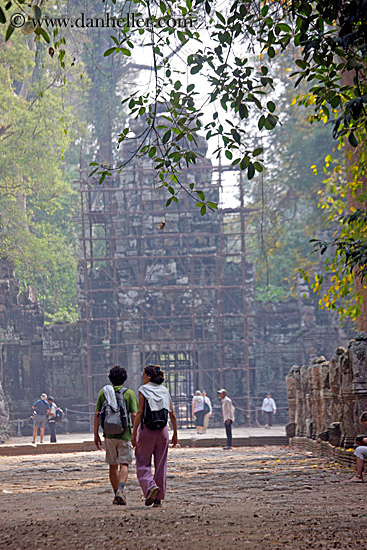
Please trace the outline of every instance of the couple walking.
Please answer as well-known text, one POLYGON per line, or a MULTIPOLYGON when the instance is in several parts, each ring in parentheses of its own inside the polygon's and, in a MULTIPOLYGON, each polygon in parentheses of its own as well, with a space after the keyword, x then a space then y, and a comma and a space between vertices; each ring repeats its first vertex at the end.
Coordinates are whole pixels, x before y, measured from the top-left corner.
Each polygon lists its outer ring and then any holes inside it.
POLYGON ((170 395, 168 391, 162 384, 164 380, 164 374, 159 365, 148 365, 143 372, 143 384, 139 389, 139 397, 138 402, 133 391, 123 387, 127 377, 126 369, 117 365, 110 370, 109 377, 111 384, 101 389, 98 395, 94 420, 94 442, 98 449, 103 448, 99 434, 99 425, 102 425, 106 451, 106 461, 109 465, 109 478, 115 494, 113 504, 122 505, 126 504, 126 497, 125 486, 128 476, 128 468, 133 458, 132 447, 135 448, 136 469, 137 477, 145 497, 145 505, 161 506, 161 501, 165 498, 166 490, 166 476, 169 439, 167 421, 169 415, 173 430, 172 445, 177 445, 177 422, 170 395), (114 423, 120 427, 120 433, 106 433, 115 430, 114 423), (154 476, 152 470, 152 457, 154 461, 154 476), (133 428, 129 420, 130 416, 133 428))

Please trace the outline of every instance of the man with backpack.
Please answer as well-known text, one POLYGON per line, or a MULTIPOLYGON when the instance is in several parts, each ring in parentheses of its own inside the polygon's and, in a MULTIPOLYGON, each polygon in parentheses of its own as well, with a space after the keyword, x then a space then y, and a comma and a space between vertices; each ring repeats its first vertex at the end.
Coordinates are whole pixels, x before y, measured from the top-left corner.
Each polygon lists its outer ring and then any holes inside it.
POLYGON ((38 429, 40 430, 40 443, 43 443, 45 429, 47 422, 47 416, 50 411, 50 406, 47 400, 47 394, 42 393, 40 397, 32 406, 34 412, 33 431, 33 438, 32 443, 35 444, 37 435, 38 429))
POLYGON ((115 366, 110 369, 109 378, 111 385, 104 386, 100 391, 97 398, 96 410, 94 418, 94 442, 97 448, 101 450, 102 444, 98 431, 101 424, 105 441, 106 461, 109 465, 109 478, 115 494, 113 504, 120 505, 126 505, 125 485, 128 475, 128 466, 132 461, 133 455, 131 445, 131 422, 133 422, 138 408, 136 396, 132 390, 123 387, 127 377, 126 368, 119 366, 115 366))

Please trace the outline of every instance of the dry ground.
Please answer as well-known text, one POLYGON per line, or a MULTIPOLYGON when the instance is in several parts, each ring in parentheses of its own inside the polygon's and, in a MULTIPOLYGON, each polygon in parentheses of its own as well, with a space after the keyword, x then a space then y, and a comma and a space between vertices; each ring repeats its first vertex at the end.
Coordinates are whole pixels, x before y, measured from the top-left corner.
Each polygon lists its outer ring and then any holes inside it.
POLYGON ((187 448, 170 450, 167 498, 162 509, 145 508, 133 467, 128 484, 128 503, 126 507, 112 505, 112 494, 107 477, 107 469, 102 452, 14 457, 0 457, 0 548, 9 550, 64 549, 106 549, 119 548, 128 550, 153 549, 159 550, 256 549, 307 549, 312 548, 367 549, 367 485, 345 485, 344 481, 351 473, 325 460, 288 447, 256 447, 224 451, 219 448, 187 448))

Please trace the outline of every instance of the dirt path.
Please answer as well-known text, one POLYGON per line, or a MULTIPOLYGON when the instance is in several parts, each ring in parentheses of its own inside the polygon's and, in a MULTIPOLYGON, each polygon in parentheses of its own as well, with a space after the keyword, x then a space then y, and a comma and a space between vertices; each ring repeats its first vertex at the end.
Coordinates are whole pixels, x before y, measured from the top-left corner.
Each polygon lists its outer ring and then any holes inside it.
POLYGON ((345 485, 343 480, 351 474, 339 466, 290 448, 264 447, 260 448, 241 448, 225 452, 221 448, 171 449, 169 456, 168 495, 163 508, 145 508, 133 467, 128 484, 128 503, 126 507, 112 506, 112 494, 107 477, 107 469, 102 452, 0 458, 1 507, 0 524, 0 548, 9 550, 64 549, 106 549, 119 548, 128 550, 153 549, 159 550, 212 549, 283 549, 336 548, 342 550, 367 548, 367 489, 367 485, 345 485))

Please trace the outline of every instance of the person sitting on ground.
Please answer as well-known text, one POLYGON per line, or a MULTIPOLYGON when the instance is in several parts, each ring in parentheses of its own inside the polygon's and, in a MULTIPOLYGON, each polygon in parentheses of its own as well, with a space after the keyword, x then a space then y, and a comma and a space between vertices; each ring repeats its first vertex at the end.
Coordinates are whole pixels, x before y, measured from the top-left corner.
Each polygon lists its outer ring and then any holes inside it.
MULTIPOLYGON (((367 457, 367 435, 357 435, 355 439, 355 446, 356 446, 354 454, 356 457, 356 472, 354 476, 346 481, 348 483, 363 483, 363 477, 364 461, 367 457)), ((363 426, 367 428, 367 412, 363 412, 360 418, 360 422, 363 426)))
POLYGON ((47 416, 50 411, 50 406, 47 400, 47 393, 42 393, 40 397, 32 406, 32 408, 35 414, 33 424, 33 438, 32 443, 35 444, 38 430, 39 427, 40 433, 40 443, 43 443, 45 429, 47 422, 47 416))
POLYGON ((364 461, 367 457, 367 435, 357 435, 355 439, 355 445, 356 447, 354 453, 356 457, 356 474, 350 479, 346 480, 347 483, 363 483, 363 475, 364 461))
MULTIPOLYGON (((113 504, 120 505, 126 505, 125 485, 128 477, 128 468, 133 459, 133 455, 131 445, 131 426, 129 421, 127 428, 121 433, 109 434, 104 432, 106 455, 106 461, 109 465, 109 479, 115 494, 113 504)), ((101 449, 102 445, 99 433, 99 419, 103 404, 107 399, 107 403, 113 405, 117 404, 117 395, 124 400, 126 408, 126 412, 131 418, 133 423, 137 410, 137 400, 133 390, 122 388, 127 378, 126 368, 116 365, 110 369, 109 378, 112 386, 108 385, 103 387, 98 394, 95 414, 94 419, 94 442, 97 448, 101 449)))

